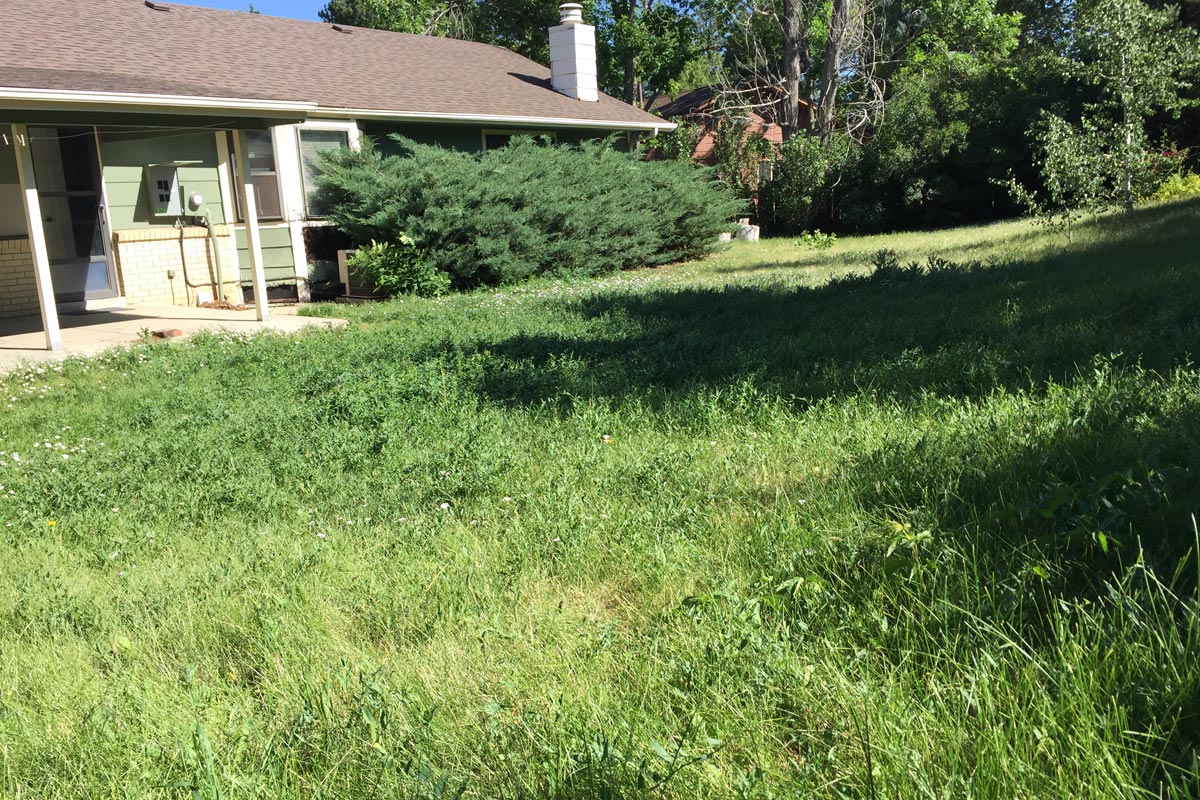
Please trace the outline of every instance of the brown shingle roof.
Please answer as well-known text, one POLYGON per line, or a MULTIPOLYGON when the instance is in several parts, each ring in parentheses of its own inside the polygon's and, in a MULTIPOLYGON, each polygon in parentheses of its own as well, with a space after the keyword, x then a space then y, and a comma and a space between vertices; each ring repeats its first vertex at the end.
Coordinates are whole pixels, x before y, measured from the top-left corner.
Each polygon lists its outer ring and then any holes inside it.
POLYGON ((317 103, 321 108, 371 110, 414 114, 525 117, 647 125, 662 120, 605 94, 596 103, 576 101, 552 90, 548 69, 506 49, 473 42, 355 28, 340 33, 327 24, 172 4, 164 11, 152 10, 141 0, 4 0, 0 13, 0 87, 137 93, 317 103))
POLYGON ((713 87, 704 86, 682 91, 673 97, 669 95, 659 95, 654 97, 650 105, 650 110, 655 112, 667 119, 696 112, 708 104, 714 98, 715 94, 713 87))

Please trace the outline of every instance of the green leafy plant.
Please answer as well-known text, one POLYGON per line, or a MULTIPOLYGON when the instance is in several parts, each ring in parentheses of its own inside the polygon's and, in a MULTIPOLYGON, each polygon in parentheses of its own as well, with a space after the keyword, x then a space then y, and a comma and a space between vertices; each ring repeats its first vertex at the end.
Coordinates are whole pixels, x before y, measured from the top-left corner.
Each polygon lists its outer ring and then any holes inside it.
POLYGON ((802 134, 791 138, 779 147, 771 178, 763 183, 760 199, 763 212, 772 222, 774 228, 791 231, 805 229, 828 213, 834 191, 847 167, 852 164, 858 153, 856 146, 848 137, 841 135, 830 136, 825 142, 815 135, 802 134))
POLYGON ((718 115, 713 128, 713 147, 711 155, 716 172, 723 184, 729 187, 737 196, 749 199, 757 195, 762 180, 759 168, 760 163, 775 159, 775 146, 752 127, 748 116, 743 109, 730 108, 718 115))
POLYGON ((1180 171, 1172 174, 1162 182, 1151 196, 1153 200, 1160 201, 1181 198, 1200 194, 1200 174, 1188 171, 1180 171))
POLYGON ((451 283, 450 276, 433 265, 426 257, 410 236, 402 234, 393 242, 373 242, 369 245, 358 248, 350 257, 348 264, 350 269, 387 295, 410 294, 427 297, 439 296, 449 291, 451 283))
POLYGON ((814 249, 828 249, 834 246, 837 242, 838 236, 834 233, 824 233, 819 229, 811 231, 803 231, 795 243, 799 247, 806 247, 814 249))
POLYGON ((1147 123, 1155 114, 1178 114, 1180 109, 1194 102, 1188 98, 1200 48, 1195 31, 1178 24, 1178 7, 1155 9, 1138 0, 1087 0, 1076 5, 1074 41, 1058 62, 1063 73, 1096 88, 1097 102, 1086 103, 1076 122, 1047 111, 1032 132, 1045 191, 1040 194, 1011 179, 1006 183, 1013 198, 1043 223, 1064 231, 1072 239, 1075 221, 1084 214, 1119 207, 1129 211, 1171 171, 1178 168, 1180 156, 1168 147, 1152 146, 1147 123))
POLYGON ((1068 240, 1073 240, 1075 223, 1087 213, 1096 214, 1114 206, 1115 198, 1111 190, 1111 179, 1114 173, 1111 145, 1112 131, 1098 126, 1086 118, 1077 126, 1053 114, 1045 114, 1034 135, 1043 187, 1041 192, 1028 188, 1012 177, 1002 183, 1018 203, 1040 224, 1066 234, 1068 240))
POLYGON ((642 152, 654 154, 664 159, 691 163, 696 147, 703 135, 703 129, 698 124, 684 120, 676 122, 676 129, 662 132, 655 136, 644 141, 641 147, 642 152))

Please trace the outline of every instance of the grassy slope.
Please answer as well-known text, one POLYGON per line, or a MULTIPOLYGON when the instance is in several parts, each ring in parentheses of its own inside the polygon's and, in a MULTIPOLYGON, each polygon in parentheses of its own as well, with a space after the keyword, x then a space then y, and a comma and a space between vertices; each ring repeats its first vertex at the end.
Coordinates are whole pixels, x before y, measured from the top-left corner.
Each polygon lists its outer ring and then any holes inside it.
POLYGON ((50 797, 354 797, 560 797, 1194 797, 1200 704, 1192 514, 1199 503, 1200 373, 1189 360, 1200 348, 1200 204, 1192 201, 1097 221, 1071 244, 1021 224, 845 241, 822 253, 777 240, 668 270, 354 309, 351 330, 244 342, 213 337, 0 378, 0 795, 50 797), (970 270, 833 281, 864 266, 883 245, 909 258, 991 259, 970 270))

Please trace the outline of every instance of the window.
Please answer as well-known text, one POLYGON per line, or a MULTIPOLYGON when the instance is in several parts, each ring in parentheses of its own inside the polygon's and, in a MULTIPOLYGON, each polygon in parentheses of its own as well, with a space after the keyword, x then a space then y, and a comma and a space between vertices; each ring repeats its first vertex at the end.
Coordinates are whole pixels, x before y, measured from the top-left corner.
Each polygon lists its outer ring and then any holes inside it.
POLYGON ((320 206, 316 193, 317 187, 316 177, 319 166, 319 153, 349 147, 350 143, 349 131, 343 130, 307 129, 301 128, 299 135, 303 185, 306 202, 307 216, 311 218, 327 216, 327 209, 320 206))
MULTIPOLYGON (((282 219, 279 183, 273 144, 270 132, 265 130, 246 130, 244 141, 245 150, 244 157, 249 169, 251 183, 254 187, 257 210, 259 219, 282 219)), ((235 194, 237 201, 237 216, 239 222, 245 222, 245 217, 240 190, 240 164, 235 157, 233 167, 234 180, 239 186, 235 194)), ((230 132, 230 153, 236 152, 233 146, 234 133, 230 132)))
POLYGON ((547 131, 519 130, 485 130, 483 132, 483 143, 485 151, 504 148, 514 136, 529 136, 534 138, 537 143, 542 144, 555 141, 555 133, 547 131))

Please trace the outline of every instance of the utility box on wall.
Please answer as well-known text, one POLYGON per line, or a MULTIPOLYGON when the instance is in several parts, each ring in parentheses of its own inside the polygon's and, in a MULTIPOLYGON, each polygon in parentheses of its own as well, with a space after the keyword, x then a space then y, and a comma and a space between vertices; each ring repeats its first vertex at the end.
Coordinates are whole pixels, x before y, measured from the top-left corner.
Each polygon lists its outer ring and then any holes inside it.
POLYGON ((201 162, 172 162, 161 164, 153 164, 145 166, 145 179, 149 200, 151 217, 160 219, 181 217, 184 213, 183 206, 183 193, 180 185, 179 167, 197 164, 201 162))
POLYGON ((182 212, 182 201, 177 168, 173 163, 164 165, 148 165, 145 169, 145 177, 150 204, 150 213, 153 218, 179 217, 182 212))

